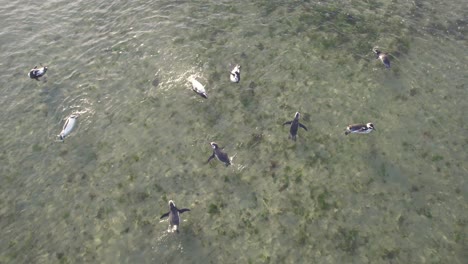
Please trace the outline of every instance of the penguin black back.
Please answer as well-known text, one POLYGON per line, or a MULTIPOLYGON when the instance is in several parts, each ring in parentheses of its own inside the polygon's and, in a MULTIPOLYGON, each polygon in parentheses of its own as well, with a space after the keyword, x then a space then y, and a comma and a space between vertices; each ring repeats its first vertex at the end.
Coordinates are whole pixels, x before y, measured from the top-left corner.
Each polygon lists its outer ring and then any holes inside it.
POLYGON ((307 132, 307 128, 304 125, 299 122, 300 117, 300 113, 298 112, 297 111, 294 118, 292 121, 288 121, 282 124, 284 125, 282 126, 290 124, 290 133, 289 138, 290 138, 295 141, 296 141, 297 136, 298 132, 298 128, 300 127, 306 130, 307 132))

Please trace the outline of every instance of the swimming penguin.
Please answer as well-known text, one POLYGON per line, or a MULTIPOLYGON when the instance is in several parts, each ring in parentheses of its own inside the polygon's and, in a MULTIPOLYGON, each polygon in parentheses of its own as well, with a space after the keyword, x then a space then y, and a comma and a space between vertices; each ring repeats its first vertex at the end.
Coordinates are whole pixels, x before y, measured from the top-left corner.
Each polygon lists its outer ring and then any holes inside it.
POLYGON ((304 125, 299 122, 300 114, 299 112, 296 112, 294 120, 290 121, 284 123, 283 126, 288 124, 292 125, 290 127, 290 136, 287 138, 290 138, 296 141, 297 134, 298 132, 298 128, 301 127, 307 131, 307 129, 304 125))
POLYGON ((76 123, 78 116, 77 114, 72 114, 72 115, 68 117, 65 123, 61 132, 58 136, 60 140, 64 141, 65 137, 67 137, 72 131, 76 123))
POLYGON ((233 70, 232 70, 230 74, 230 78, 231 82, 238 83, 239 83, 240 79, 240 70, 241 66, 240 65, 236 65, 233 70))
POLYGON ((384 53, 377 49, 379 48, 375 47, 374 46, 373 51, 376 55, 376 58, 379 59, 380 59, 387 69, 390 69, 390 61, 387 53, 384 53))
POLYGON ((192 85, 192 90, 196 92, 198 94, 206 99, 208 98, 206 91, 203 85, 194 78, 192 77, 191 76, 188 80, 192 85))
POLYGON ((368 123, 366 124, 356 124, 347 126, 345 133, 345 135, 347 135, 351 133, 363 134, 367 134, 374 130, 376 130, 373 124, 372 123, 368 123))
MULTIPOLYGON (((33 69, 32 68, 28 74, 28 76, 32 79, 36 79, 38 82, 40 77, 44 76, 48 68, 46 67, 48 66, 44 66, 41 68, 37 68, 37 66, 36 65, 33 69)), ((41 65, 42 67, 42 64, 41 65)))
POLYGON ((164 214, 159 218, 162 219, 168 217, 169 217, 169 229, 168 231, 172 232, 177 231, 175 232, 179 233, 180 215, 181 214, 187 211, 191 210, 186 208, 184 209, 178 209, 175 204, 171 199, 168 204, 169 204, 169 212, 168 212, 164 214))
POLYGON ((212 159, 216 157, 217 159, 225 164, 225 166, 227 166, 231 165, 231 162, 227 154, 221 150, 223 149, 219 147, 217 143, 213 142, 210 143, 210 144, 213 150, 213 153, 209 158, 207 162, 207 163, 212 159))

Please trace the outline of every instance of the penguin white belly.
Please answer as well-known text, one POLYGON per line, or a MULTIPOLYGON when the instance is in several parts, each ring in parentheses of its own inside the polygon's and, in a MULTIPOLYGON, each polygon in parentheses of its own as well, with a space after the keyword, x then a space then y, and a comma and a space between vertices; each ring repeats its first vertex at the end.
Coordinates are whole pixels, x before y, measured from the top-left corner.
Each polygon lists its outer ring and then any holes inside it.
POLYGON ((60 134, 59 135, 60 139, 62 140, 69 135, 72 131, 76 123, 77 117, 79 116, 75 115, 73 115, 69 117, 65 123, 63 128, 60 134))
POLYGON ((199 93, 206 93, 206 91, 204 87, 201 83, 194 79, 191 79, 192 86, 195 91, 199 93))
POLYGON ((207 98, 207 96, 205 88, 201 83, 194 78, 192 77, 191 77, 187 80, 190 81, 192 85, 192 89, 201 96, 205 98, 207 98))
POLYGON ((235 73, 231 73, 230 78, 231 82, 237 83, 238 81, 237 75, 235 73))
POLYGON ((240 65, 236 65, 232 71, 231 70, 230 78, 231 82, 238 83, 240 80, 240 65))
POLYGON ((36 71, 36 76, 43 76, 45 73, 44 68, 41 68, 36 71))

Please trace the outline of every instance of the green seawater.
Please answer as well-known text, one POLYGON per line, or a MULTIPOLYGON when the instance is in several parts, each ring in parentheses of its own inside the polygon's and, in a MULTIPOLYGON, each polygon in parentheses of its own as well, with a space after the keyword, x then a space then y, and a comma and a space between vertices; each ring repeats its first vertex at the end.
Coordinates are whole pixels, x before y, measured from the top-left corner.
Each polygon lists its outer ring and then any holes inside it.
POLYGON ((0 183, 0 263, 398 263, 467 263, 468 259, 468 91, 468 24, 466 0, 437 1, 369 0, 343 1, 180 1, 0 0, 0 183), (168 211, 168 200, 174 200, 178 207, 192 209, 181 216, 180 234, 168 233, 168 222, 158 218, 168 211), (234 159, 228 168, 214 159, 206 165, 214 140, 234 159), (377 130, 367 135, 343 135, 347 124, 373 122, 377 130), (67 117, 75 112, 81 115, 71 135, 63 143, 56 140, 67 117), (289 128, 282 123, 292 120, 297 110, 308 131, 300 129, 297 142, 288 139, 289 128), (387 71, 371 52, 374 45, 389 53, 392 67, 387 71), (28 70, 41 63, 48 66, 47 75, 38 82, 27 77, 28 70), (188 77, 193 76, 206 86, 208 100, 192 92, 188 77), (229 72, 238 63, 242 68, 240 84, 229 82, 229 72))

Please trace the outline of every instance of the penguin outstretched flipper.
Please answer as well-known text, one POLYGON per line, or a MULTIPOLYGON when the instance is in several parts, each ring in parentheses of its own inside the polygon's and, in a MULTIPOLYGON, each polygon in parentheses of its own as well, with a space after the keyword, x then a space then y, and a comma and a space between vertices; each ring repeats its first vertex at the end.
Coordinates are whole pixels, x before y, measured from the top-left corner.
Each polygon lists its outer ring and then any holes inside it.
POLYGON ((168 212, 164 214, 159 218, 161 219, 165 218, 169 216, 170 212, 168 212))
POLYGON ((190 211, 190 209, 186 208, 182 209, 178 209, 179 213, 181 214, 185 212, 190 211))

